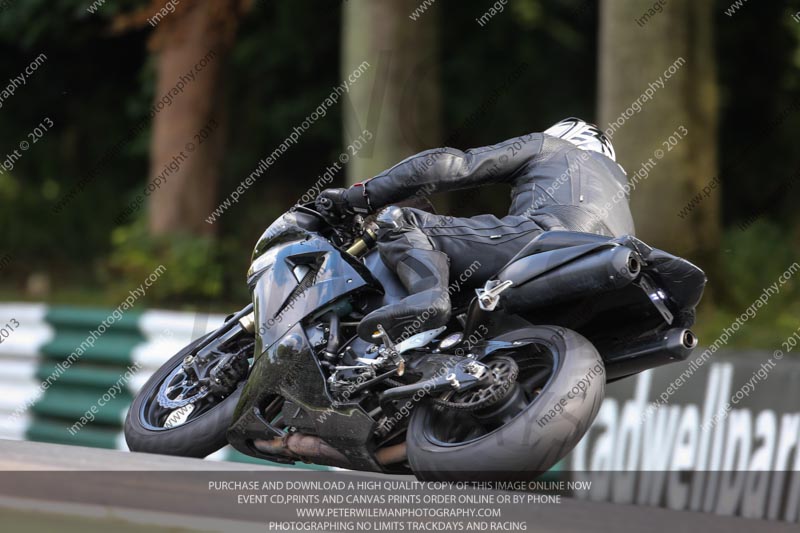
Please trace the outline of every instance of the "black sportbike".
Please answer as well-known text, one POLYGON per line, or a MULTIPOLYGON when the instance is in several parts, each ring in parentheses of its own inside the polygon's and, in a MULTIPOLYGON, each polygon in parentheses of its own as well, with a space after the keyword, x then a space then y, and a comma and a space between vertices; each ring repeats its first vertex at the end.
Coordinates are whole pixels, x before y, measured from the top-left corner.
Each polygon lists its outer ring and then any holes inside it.
POLYGON ((248 275, 253 303, 229 317, 219 329, 198 339, 166 362, 140 390, 126 418, 125 434, 130 450, 202 458, 228 444, 248 455, 283 464, 303 462, 391 474, 413 474, 423 480, 479 480, 530 479, 550 469, 576 445, 592 423, 603 400, 605 384, 657 366, 686 359, 698 342, 690 329, 706 280, 704 273, 689 262, 653 248, 631 236, 611 238, 591 234, 555 231, 538 235, 489 280, 470 280, 452 294, 453 317, 448 326, 392 339, 380 327, 371 343, 356 336, 356 326, 368 312, 408 295, 394 274, 384 265, 376 251, 374 226, 359 217, 339 223, 308 205, 293 207, 267 229, 256 245, 248 275))

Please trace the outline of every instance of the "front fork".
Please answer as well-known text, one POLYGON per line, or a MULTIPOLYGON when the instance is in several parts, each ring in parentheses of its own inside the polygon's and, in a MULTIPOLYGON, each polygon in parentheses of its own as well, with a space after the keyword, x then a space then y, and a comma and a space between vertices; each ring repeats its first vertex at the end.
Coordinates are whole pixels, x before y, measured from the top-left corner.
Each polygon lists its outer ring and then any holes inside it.
MULTIPOLYGON (((251 304, 229 318, 215 333, 197 346, 193 353, 184 358, 183 365, 185 371, 192 374, 198 379, 204 382, 214 392, 228 395, 231 385, 227 370, 228 365, 238 369, 235 373, 240 375, 244 368, 240 366, 245 363, 233 360, 243 355, 239 354, 224 355, 220 360, 221 350, 219 348, 245 334, 253 334, 255 327, 253 305, 251 304)), ((237 384, 233 383, 233 388, 237 384)))

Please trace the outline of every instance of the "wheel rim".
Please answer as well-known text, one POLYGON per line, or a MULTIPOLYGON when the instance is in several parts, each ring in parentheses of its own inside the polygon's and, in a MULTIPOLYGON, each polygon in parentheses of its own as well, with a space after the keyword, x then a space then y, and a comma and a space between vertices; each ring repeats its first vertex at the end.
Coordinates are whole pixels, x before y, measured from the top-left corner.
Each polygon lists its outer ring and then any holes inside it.
MULTIPOLYGON (((477 441, 495 434, 529 408, 549 386, 559 366, 558 350, 542 339, 529 339, 533 342, 524 353, 515 352, 503 354, 499 357, 511 357, 516 361, 519 368, 519 374, 516 381, 506 396, 498 403, 475 411, 459 410, 444 410, 437 407, 426 409, 423 427, 424 436, 432 443, 441 447, 449 447, 460 446, 477 441)), ((466 393, 473 397, 480 397, 479 392, 466 393)), ((492 358, 485 361, 488 365, 492 358)))
POLYGON ((202 386, 189 376, 183 365, 179 364, 167 377, 159 386, 157 401, 163 407, 177 409, 194 403, 203 398, 209 394, 209 389, 202 386))
MULTIPOLYGON (((142 403, 139 414, 140 424, 150 431, 166 431, 187 425, 212 409, 218 403, 213 396, 206 394, 180 407, 175 408, 162 406, 157 400, 157 391, 162 385, 163 381, 150 389, 147 395, 147 399, 142 403), (182 416, 181 424, 165 426, 170 416, 182 416)), ((174 374, 173 370, 168 377, 174 374)))
MULTIPOLYGON (((184 368, 183 361, 179 360, 176 365, 165 378, 152 385, 146 392, 146 398, 141 404, 138 415, 140 424, 150 431, 167 431, 187 425, 207 413, 240 388, 243 382, 231 393, 223 397, 219 397, 211 393, 209 389, 193 381, 184 368), (169 423, 176 420, 180 423, 174 424, 169 423)), ((208 366, 212 368, 217 362, 210 362, 208 366)), ((248 341, 244 341, 244 347, 249 346, 248 341)))

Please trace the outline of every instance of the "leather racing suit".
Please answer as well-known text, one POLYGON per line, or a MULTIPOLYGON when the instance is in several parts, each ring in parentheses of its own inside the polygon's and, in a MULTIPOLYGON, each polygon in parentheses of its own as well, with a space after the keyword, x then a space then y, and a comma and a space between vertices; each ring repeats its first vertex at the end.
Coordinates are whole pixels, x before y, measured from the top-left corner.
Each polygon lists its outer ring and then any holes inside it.
POLYGON ((489 146, 462 151, 451 148, 431 149, 410 157, 371 179, 355 185, 346 191, 345 198, 355 212, 367 213, 416 196, 503 183, 511 186, 511 204, 508 215, 501 218, 487 214, 463 218, 438 215, 417 209, 392 207, 378 215, 378 248, 383 261, 394 270, 411 295, 403 300, 372 312, 360 323, 359 336, 369 339, 379 323, 396 339, 405 326, 426 310, 432 317, 421 330, 442 326, 449 320, 450 303, 446 285, 468 269, 472 269, 468 284, 479 286, 502 268, 523 246, 543 231, 560 230, 588 232, 613 237, 635 233, 628 202, 627 176, 618 164, 599 152, 584 150, 567 141, 542 133, 532 133, 489 146))

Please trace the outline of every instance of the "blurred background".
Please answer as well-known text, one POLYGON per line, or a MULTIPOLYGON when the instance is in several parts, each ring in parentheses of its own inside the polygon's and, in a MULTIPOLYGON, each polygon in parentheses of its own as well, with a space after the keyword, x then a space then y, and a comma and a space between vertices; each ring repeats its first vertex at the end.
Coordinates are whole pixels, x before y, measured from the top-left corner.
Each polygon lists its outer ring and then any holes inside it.
MULTIPOLYGON (((254 242, 273 219, 319 186, 340 186, 365 179, 420 150, 446 145, 466 149, 541 130, 570 115, 592 121, 611 134, 621 165, 638 179, 631 198, 639 237, 650 244, 691 259, 707 271, 710 281, 697 327, 702 342, 709 343, 800 256, 800 150, 800 1, 775 2, 664 0, 256 0, 3 0, 0 4, 0 70, 0 301, 11 302, 2 318, 16 318, 15 307, 33 304, 62 311, 62 330, 78 315, 62 309, 112 309, 161 264, 167 269, 136 304, 137 313, 152 308, 225 314, 248 302, 245 274, 254 242), (231 195, 250 177, 233 202, 231 195)), ((792 279, 728 346, 776 348, 798 327, 800 284, 792 279)), ((462 216, 507 211, 509 190, 499 187, 433 197, 439 211, 462 216)), ((52 353, 62 353, 85 338, 85 329, 52 353)), ((108 313, 97 312, 87 323, 96 323, 108 313)))

